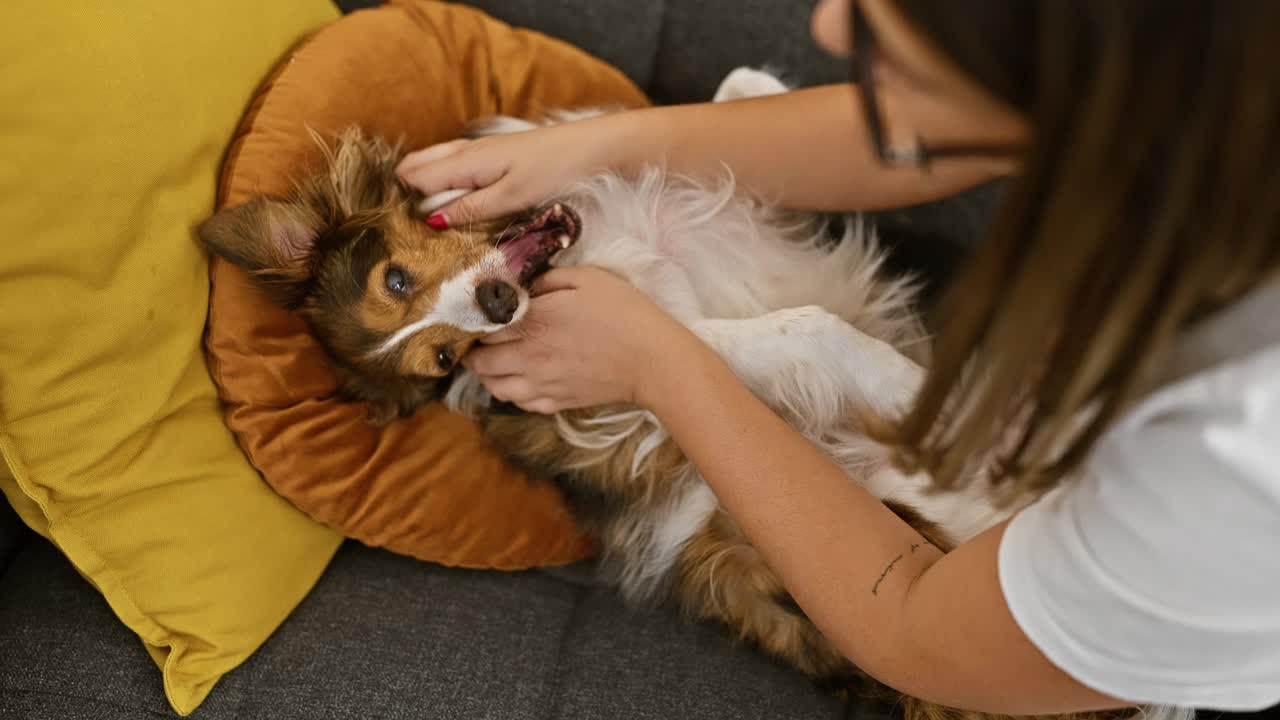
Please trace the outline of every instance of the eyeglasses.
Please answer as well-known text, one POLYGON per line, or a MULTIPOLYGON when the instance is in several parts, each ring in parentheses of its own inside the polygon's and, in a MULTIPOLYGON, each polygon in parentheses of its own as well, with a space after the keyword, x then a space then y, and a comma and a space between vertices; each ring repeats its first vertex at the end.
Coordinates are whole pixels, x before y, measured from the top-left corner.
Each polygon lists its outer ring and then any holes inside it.
POLYGON ((862 101, 865 121, 874 150, 882 163, 888 166, 926 168, 938 158, 990 157, 1005 158, 1020 154, 1025 148, 1017 145, 996 143, 981 143, 935 146, 928 145, 917 135, 911 144, 894 146, 887 143, 885 124, 875 85, 875 68, 879 53, 877 40, 857 0, 851 0, 851 17, 854 59, 854 70, 862 101))

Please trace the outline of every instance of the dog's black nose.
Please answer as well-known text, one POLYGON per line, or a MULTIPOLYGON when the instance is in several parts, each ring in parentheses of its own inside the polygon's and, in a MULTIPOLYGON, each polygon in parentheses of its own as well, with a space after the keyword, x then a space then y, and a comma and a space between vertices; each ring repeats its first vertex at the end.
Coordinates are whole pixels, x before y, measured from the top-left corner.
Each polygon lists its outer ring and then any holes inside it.
POLYGON ((505 324, 509 323, 517 310, 519 301, 517 293, 513 286, 505 282, 497 280, 492 280, 481 283, 476 289, 476 298, 486 318, 491 322, 497 324, 505 324))

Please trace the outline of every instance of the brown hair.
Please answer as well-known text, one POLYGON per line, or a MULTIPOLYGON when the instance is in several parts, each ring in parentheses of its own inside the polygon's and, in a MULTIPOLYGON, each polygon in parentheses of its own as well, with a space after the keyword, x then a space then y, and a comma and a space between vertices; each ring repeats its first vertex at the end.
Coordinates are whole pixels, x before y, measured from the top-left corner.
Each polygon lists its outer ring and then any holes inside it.
POLYGON ((991 470, 994 482, 1012 495, 1053 485, 1082 460, 1103 431, 1150 383, 1171 341, 1184 326, 1275 276, 1280 266, 1280 45, 1273 32, 1280 24, 1280 3, 1262 0, 996 0, 965 4, 946 0, 895 0, 903 15, 976 81, 1029 117, 1035 135, 989 237, 944 297, 935 359, 916 406, 896 431, 904 466, 929 471, 940 489, 962 485, 980 463, 991 470))

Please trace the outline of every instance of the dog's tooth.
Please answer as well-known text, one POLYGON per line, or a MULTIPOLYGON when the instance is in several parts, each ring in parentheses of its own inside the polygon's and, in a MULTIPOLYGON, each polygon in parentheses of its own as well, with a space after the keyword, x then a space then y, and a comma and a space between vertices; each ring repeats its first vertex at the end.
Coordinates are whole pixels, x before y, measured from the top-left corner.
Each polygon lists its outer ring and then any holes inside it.
POLYGON ((563 234, 558 237, 558 241, 562 249, 567 249, 571 243, 571 238, 567 235, 563 234))
POLYGON ((552 210, 554 217, 560 217, 563 213, 563 208, 561 204, 558 203, 553 206, 552 210))

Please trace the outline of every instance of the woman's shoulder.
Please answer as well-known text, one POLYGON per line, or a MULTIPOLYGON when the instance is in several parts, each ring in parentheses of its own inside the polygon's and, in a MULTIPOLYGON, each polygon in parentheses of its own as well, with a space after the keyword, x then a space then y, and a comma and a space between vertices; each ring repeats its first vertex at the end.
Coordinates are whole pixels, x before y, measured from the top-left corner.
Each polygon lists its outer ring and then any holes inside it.
POLYGON ((1152 486, 1172 491, 1180 477, 1190 483, 1212 480, 1219 492, 1230 492, 1233 478, 1239 486, 1269 487, 1280 512, 1280 405, 1280 283, 1270 283, 1253 291, 1233 305, 1189 328, 1176 342, 1159 385, 1125 414, 1103 437, 1091 463, 1095 470, 1102 457, 1127 455, 1133 458, 1128 472, 1140 475, 1164 474, 1168 478, 1152 486))
POLYGON ((1151 391, 1126 412, 1105 435, 1103 444, 1112 444, 1145 434, 1152 425, 1160 429, 1175 421, 1187 430, 1213 427, 1215 433, 1280 437, 1280 281, 1259 287, 1231 305, 1191 326, 1177 339, 1151 391))
POLYGON ((1167 382, 1196 379, 1197 375, 1223 367, 1229 369, 1239 364, 1249 364, 1261 356, 1270 356, 1270 361, 1275 361, 1268 351, 1280 348, 1280 277, 1255 289, 1233 304, 1206 318, 1186 330, 1175 344, 1165 378, 1167 382))
POLYGON ((1280 696, 1280 607, 1280 555, 1273 550, 1280 545, 1280 287, 1261 288, 1179 338, 1165 383, 1146 396, 1099 440, 1079 475, 1018 514, 1007 527, 1000 549, 1000 578, 1011 612, 1039 648, 1069 673, 1115 695, 1197 706, 1263 707, 1280 696))

